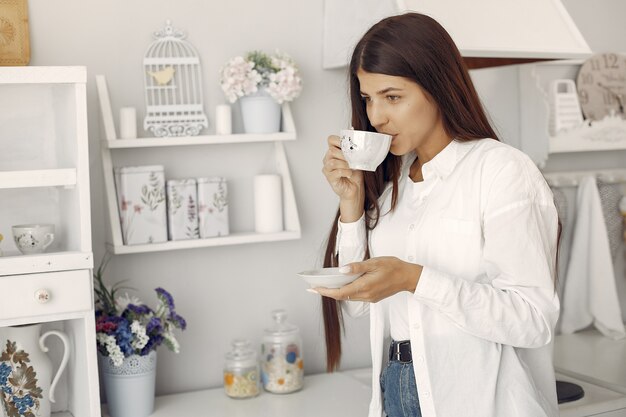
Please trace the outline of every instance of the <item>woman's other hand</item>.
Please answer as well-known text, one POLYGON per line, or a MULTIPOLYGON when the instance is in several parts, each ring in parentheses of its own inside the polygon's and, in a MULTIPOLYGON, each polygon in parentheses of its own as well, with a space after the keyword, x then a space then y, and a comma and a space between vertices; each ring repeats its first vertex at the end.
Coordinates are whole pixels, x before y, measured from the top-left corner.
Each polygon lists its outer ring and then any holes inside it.
POLYGON ((322 171, 334 192, 339 196, 340 200, 341 221, 348 223, 358 220, 361 216, 363 212, 364 198, 364 189, 363 172, 359 170, 352 170, 345 159, 340 147, 340 139, 337 135, 328 136, 328 149, 323 159, 323 167, 322 171))
POLYGON ((313 290, 321 295, 340 300, 376 302, 402 291, 414 292, 422 271, 422 266, 416 264, 405 262, 395 257, 377 257, 361 262, 346 264, 344 273, 362 273, 364 274, 351 283, 337 289, 333 289, 318 287, 313 290))

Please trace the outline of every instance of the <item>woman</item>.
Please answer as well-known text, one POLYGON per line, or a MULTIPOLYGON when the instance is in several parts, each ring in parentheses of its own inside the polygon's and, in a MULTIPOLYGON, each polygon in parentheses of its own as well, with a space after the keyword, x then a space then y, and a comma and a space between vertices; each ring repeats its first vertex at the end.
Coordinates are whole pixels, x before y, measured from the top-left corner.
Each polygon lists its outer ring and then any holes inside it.
POLYGON ((325 266, 343 265, 343 272, 365 274, 340 289, 315 288, 322 295, 329 371, 337 368, 341 353, 340 341, 341 315, 336 302, 351 316, 369 313, 373 376, 373 393, 369 416, 379 416, 384 411, 388 416, 461 417, 537 417, 558 415, 554 373, 552 365, 552 341, 560 307, 554 282, 559 226, 552 195, 539 170, 525 154, 500 142, 488 121, 457 48, 445 30, 431 18, 414 13, 386 18, 372 27, 356 45, 349 68, 353 128, 392 134, 390 153, 374 173, 350 170, 342 154, 337 136, 329 137, 323 172, 341 202, 326 251, 325 266))

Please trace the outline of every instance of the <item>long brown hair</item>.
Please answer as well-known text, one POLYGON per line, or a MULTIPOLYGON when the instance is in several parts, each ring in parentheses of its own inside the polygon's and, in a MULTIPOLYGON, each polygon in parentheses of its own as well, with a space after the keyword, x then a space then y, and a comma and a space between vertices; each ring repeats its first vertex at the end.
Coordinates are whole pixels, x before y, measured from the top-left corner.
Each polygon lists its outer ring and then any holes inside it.
MULTIPOLYGON (((408 13, 383 19, 368 30, 355 47, 349 66, 349 79, 353 129, 375 131, 368 119, 364 102, 361 97, 357 72, 360 68, 367 72, 404 77, 412 80, 425 90, 438 107, 446 133, 457 140, 470 140, 486 138, 499 139, 487 118, 463 60, 455 44, 443 27, 430 17, 416 13, 408 13)), ((401 158, 390 153, 375 172, 364 172, 366 235, 376 226, 380 211, 378 200, 386 184, 392 182, 392 193, 391 210, 395 208, 398 196, 398 182, 401 166, 401 158)), ((334 299, 323 297, 322 302, 327 353, 327 372, 333 372, 339 365, 341 354, 341 330, 343 326, 340 307, 334 299)), ((338 259, 335 253, 339 214, 338 210, 331 229, 324 258, 324 267, 338 266, 338 259)), ((369 258, 369 252, 366 248, 365 258, 369 258)))

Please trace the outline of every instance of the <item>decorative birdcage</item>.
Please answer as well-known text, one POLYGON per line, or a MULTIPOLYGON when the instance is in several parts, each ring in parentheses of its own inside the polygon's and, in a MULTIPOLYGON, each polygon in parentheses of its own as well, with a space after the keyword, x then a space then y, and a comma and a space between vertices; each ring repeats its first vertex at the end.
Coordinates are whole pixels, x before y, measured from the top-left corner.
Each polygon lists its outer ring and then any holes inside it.
POLYGON ((201 66, 199 58, 193 46, 185 40, 186 34, 173 28, 170 20, 167 20, 164 29, 154 33, 155 41, 148 47, 143 61, 145 86, 146 114, 144 121, 144 129, 151 131, 156 137, 187 136, 194 136, 199 134, 202 128, 208 128, 208 120, 204 112, 203 105, 201 81, 201 66))

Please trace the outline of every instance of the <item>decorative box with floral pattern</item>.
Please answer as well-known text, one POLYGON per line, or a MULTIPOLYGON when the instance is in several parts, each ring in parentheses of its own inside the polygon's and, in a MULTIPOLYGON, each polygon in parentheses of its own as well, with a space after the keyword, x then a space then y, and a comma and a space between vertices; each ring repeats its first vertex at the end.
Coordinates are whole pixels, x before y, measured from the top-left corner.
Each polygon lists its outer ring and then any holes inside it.
POLYGON ((167 194, 167 206, 168 230, 169 240, 180 240, 195 239, 200 238, 198 216, 197 187, 195 179, 183 179, 181 180, 168 180, 166 184, 167 194))
POLYGON ((164 167, 160 165, 146 166, 124 167, 115 169, 115 178, 123 240, 125 245, 163 242, 167 241, 166 204, 164 173, 164 167))
POLYGON ((229 235, 228 197, 226 178, 220 177, 212 177, 210 178, 197 178, 198 200, 200 235, 201 238, 207 238, 221 236, 229 235))

